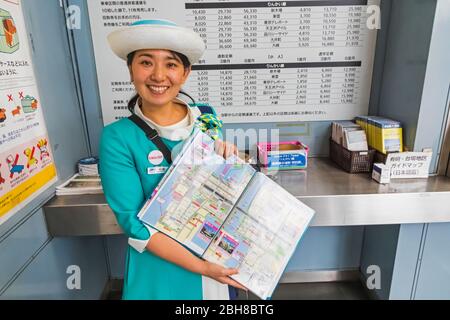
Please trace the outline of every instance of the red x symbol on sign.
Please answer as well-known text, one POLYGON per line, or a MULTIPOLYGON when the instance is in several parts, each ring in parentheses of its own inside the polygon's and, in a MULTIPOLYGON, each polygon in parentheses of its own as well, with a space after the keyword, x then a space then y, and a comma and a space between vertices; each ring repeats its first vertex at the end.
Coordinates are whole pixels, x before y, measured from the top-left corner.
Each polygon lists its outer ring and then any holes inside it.
POLYGON ((12 166, 16 166, 18 162, 19 156, 19 154, 16 154, 14 161, 12 164, 12 166))
POLYGON ((12 93, 11 95, 7 95, 8 99, 8 103, 9 102, 13 101, 13 98, 12 93))
POLYGON ((24 92, 19 92, 18 95, 19 93, 19 98, 22 99, 24 98, 23 93, 24 92))
POLYGON ((27 157, 28 161, 27 166, 27 168, 29 168, 31 163, 33 163, 34 155, 35 151, 35 147, 33 146, 31 150, 29 149, 25 150, 24 153, 27 157))
POLYGON ((12 167, 10 174, 10 178, 12 178, 15 172, 15 168, 16 169, 19 158, 19 154, 16 154, 16 156, 14 160, 11 165, 11 169, 12 167))

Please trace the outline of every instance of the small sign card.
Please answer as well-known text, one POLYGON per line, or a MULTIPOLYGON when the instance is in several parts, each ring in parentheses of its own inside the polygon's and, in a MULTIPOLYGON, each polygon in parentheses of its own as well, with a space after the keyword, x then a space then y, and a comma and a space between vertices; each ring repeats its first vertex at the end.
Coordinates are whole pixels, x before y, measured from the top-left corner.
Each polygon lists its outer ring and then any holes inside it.
POLYGON ((386 165, 390 168, 391 174, 391 179, 396 178, 428 178, 429 174, 429 168, 431 161, 432 156, 432 152, 402 152, 400 153, 393 153, 389 154, 386 161, 386 165))

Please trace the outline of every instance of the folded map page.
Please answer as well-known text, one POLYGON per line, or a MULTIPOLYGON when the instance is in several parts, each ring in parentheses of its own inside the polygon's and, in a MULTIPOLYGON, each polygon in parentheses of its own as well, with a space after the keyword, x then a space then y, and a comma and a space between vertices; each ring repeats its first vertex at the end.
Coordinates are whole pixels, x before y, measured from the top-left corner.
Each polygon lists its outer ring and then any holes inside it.
POLYGON ((242 197, 227 219, 207 251, 202 257, 207 260, 227 267, 239 269, 239 273, 231 277, 245 286, 262 299, 266 299, 271 296, 288 262, 314 214, 314 211, 302 203, 272 180, 261 173, 256 173, 242 197))
POLYGON ((281 276, 301 237, 313 216, 313 211, 265 175, 257 172, 251 166, 236 158, 225 159, 214 152, 214 140, 199 130, 188 140, 151 197, 137 215, 142 221, 173 238, 206 260, 228 267, 237 268, 239 273, 231 277, 265 300, 271 296, 281 276))
POLYGON ((204 252, 234 206, 255 172, 251 166, 242 163, 238 164, 231 159, 227 161, 222 157, 217 155, 214 150, 214 140, 199 131, 189 143, 193 147, 184 149, 174 162, 174 165, 167 176, 165 176, 162 185, 158 186, 157 191, 138 214, 142 221, 167 234, 201 256, 204 252))

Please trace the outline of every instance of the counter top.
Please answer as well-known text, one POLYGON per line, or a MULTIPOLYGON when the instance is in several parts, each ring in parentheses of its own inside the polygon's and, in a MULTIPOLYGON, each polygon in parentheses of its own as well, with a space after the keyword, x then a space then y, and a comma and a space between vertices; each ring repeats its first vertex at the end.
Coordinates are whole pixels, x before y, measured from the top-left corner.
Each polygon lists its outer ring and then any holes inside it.
POLYGON ((311 226, 337 226, 360 225, 450 222, 450 178, 441 176, 433 176, 426 179, 393 179, 390 184, 382 185, 372 180, 368 173, 354 174, 348 174, 328 159, 324 158, 318 158, 310 160, 308 169, 304 171, 288 171, 280 172, 274 176, 274 180, 307 205, 316 210, 316 214, 312 222, 311 226))
MULTIPOLYGON (((379 184, 370 178, 369 173, 349 174, 341 169, 327 158, 310 158, 307 170, 283 171, 270 175, 272 179, 278 183, 304 203, 314 209, 316 214, 310 226, 339 226, 362 225, 419 223, 450 222, 450 178, 441 176, 434 176, 427 179, 392 179, 390 184, 384 185, 379 184)), ((113 213, 107 204, 103 194, 89 195, 56 196, 44 206, 49 231, 53 236, 118 234, 122 233, 113 213)))
POLYGON ((299 170, 279 171, 272 179, 278 183, 295 196, 299 198, 317 196, 340 196, 359 195, 382 194, 407 193, 440 192, 450 192, 450 178, 443 176, 434 176, 427 179, 392 179, 390 184, 380 184, 371 179, 371 175, 368 173, 350 174, 344 171, 330 160, 327 158, 314 158, 309 160, 307 170, 299 170))

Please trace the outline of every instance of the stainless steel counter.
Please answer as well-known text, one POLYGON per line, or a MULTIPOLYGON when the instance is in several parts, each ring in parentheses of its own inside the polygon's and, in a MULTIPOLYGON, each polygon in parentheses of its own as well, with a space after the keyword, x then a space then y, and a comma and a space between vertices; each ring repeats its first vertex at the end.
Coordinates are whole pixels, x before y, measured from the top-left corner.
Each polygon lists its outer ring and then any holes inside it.
MULTIPOLYGON (((450 222, 450 178, 441 176, 431 177, 427 179, 407 179, 393 180, 389 185, 381 185, 371 179, 368 173, 362 174, 347 174, 328 159, 324 158, 309 159, 308 169, 303 171, 287 171, 281 172, 271 177, 278 183, 295 196, 317 212, 311 226, 341 226, 387 224, 450 222)), ((83 195, 81 196, 56 196, 44 206, 49 232, 54 236, 97 235, 118 234, 122 233, 111 210, 108 206, 103 195, 83 195)))

